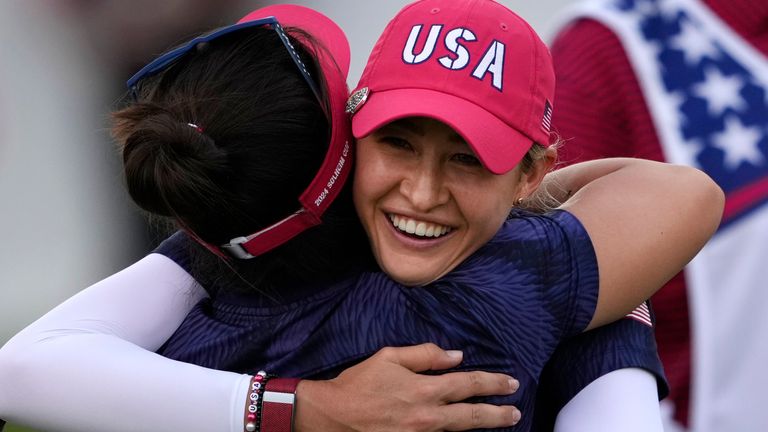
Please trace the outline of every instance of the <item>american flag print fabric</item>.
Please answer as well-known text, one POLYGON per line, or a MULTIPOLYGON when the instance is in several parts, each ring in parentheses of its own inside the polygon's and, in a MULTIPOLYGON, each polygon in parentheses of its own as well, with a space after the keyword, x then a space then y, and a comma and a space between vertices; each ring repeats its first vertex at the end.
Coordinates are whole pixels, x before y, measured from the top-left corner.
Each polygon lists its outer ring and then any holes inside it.
POLYGON ((744 42, 712 13, 691 0, 613 0, 610 5, 640 37, 634 40, 634 50, 651 62, 634 63, 650 106, 654 113, 668 160, 673 163, 681 163, 702 169, 722 187, 727 196, 722 229, 768 203, 768 59, 744 42))
POLYGON ((768 375, 764 372, 768 359, 768 317, 763 310, 768 301, 764 269, 768 261, 768 93, 768 57, 747 42, 708 8, 706 2, 693 0, 590 0, 580 4, 562 19, 567 22, 585 18, 597 21, 615 33, 626 53, 644 96, 667 162, 699 168, 715 180, 727 195, 722 223, 717 233, 685 269, 691 324, 691 384, 690 428, 697 432, 768 430, 768 419, 762 407, 768 404, 768 375))
POLYGON ((626 315, 626 318, 632 319, 650 327, 653 327, 653 322, 651 318, 650 310, 648 306, 647 302, 645 302, 626 315))
POLYGON ((545 108, 543 117, 542 122, 542 127, 545 131, 549 132, 551 130, 552 112, 552 107, 548 100, 546 103, 545 101, 545 108))

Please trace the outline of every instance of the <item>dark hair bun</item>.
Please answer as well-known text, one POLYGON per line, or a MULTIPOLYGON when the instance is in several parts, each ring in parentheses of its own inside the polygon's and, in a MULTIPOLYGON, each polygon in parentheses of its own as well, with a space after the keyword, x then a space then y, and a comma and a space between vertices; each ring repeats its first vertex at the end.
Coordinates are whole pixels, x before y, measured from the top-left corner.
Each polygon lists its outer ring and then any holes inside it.
POLYGON ((152 213, 167 216, 183 215, 196 211, 189 206, 205 206, 205 198, 214 193, 220 193, 221 187, 217 182, 225 176, 227 155, 203 129, 179 119, 166 112, 161 111, 146 116, 136 124, 125 141, 123 150, 124 166, 128 190, 131 196, 141 208, 152 213))

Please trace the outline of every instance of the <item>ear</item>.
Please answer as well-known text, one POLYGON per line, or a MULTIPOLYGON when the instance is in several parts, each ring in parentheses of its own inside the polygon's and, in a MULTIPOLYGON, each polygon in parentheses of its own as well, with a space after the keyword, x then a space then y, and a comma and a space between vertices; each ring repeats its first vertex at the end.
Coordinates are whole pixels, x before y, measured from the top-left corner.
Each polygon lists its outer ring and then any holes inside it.
POLYGON ((521 172, 519 195, 519 197, 524 199, 532 195, 540 185, 545 175, 550 172, 557 158, 557 149, 553 146, 551 146, 546 149, 544 157, 541 158, 535 161, 531 169, 526 172, 521 172))

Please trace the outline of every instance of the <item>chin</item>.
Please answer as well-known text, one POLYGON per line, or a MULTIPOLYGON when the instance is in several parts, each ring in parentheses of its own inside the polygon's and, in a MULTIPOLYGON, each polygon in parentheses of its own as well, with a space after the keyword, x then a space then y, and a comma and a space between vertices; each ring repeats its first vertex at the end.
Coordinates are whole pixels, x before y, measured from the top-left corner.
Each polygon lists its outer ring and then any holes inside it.
POLYGON ((403 285, 411 287, 425 285, 439 278, 441 275, 435 275, 432 273, 427 274, 422 270, 412 269, 404 269, 400 267, 396 268, 380 264, 381 267, 388 276, 395 281, 403 285))

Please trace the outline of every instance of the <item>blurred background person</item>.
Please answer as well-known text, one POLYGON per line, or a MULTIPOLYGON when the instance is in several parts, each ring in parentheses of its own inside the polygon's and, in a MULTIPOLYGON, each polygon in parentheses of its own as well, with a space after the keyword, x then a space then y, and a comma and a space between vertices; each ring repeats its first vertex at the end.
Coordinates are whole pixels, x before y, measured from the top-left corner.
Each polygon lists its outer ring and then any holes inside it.
POLYGON ((764 388, 768 387, 768 315, 764 311, 768 301, 764 270, 768 260, 768 56, 768 2, 763 0, 592 0, 580 3, 567 13, 552 47, 557 77, 557 91, 553 122, 555 129, 568 141, 560 153, 566 163, 605 157, 627 156, 661 160, 698 167, 713 177, 728 194, 722 227, 699 256, 652 299, 656 314, 658 347, 672 391, 664 406, 669 416, 666 431, 768 431, 767 395, 764 388))

